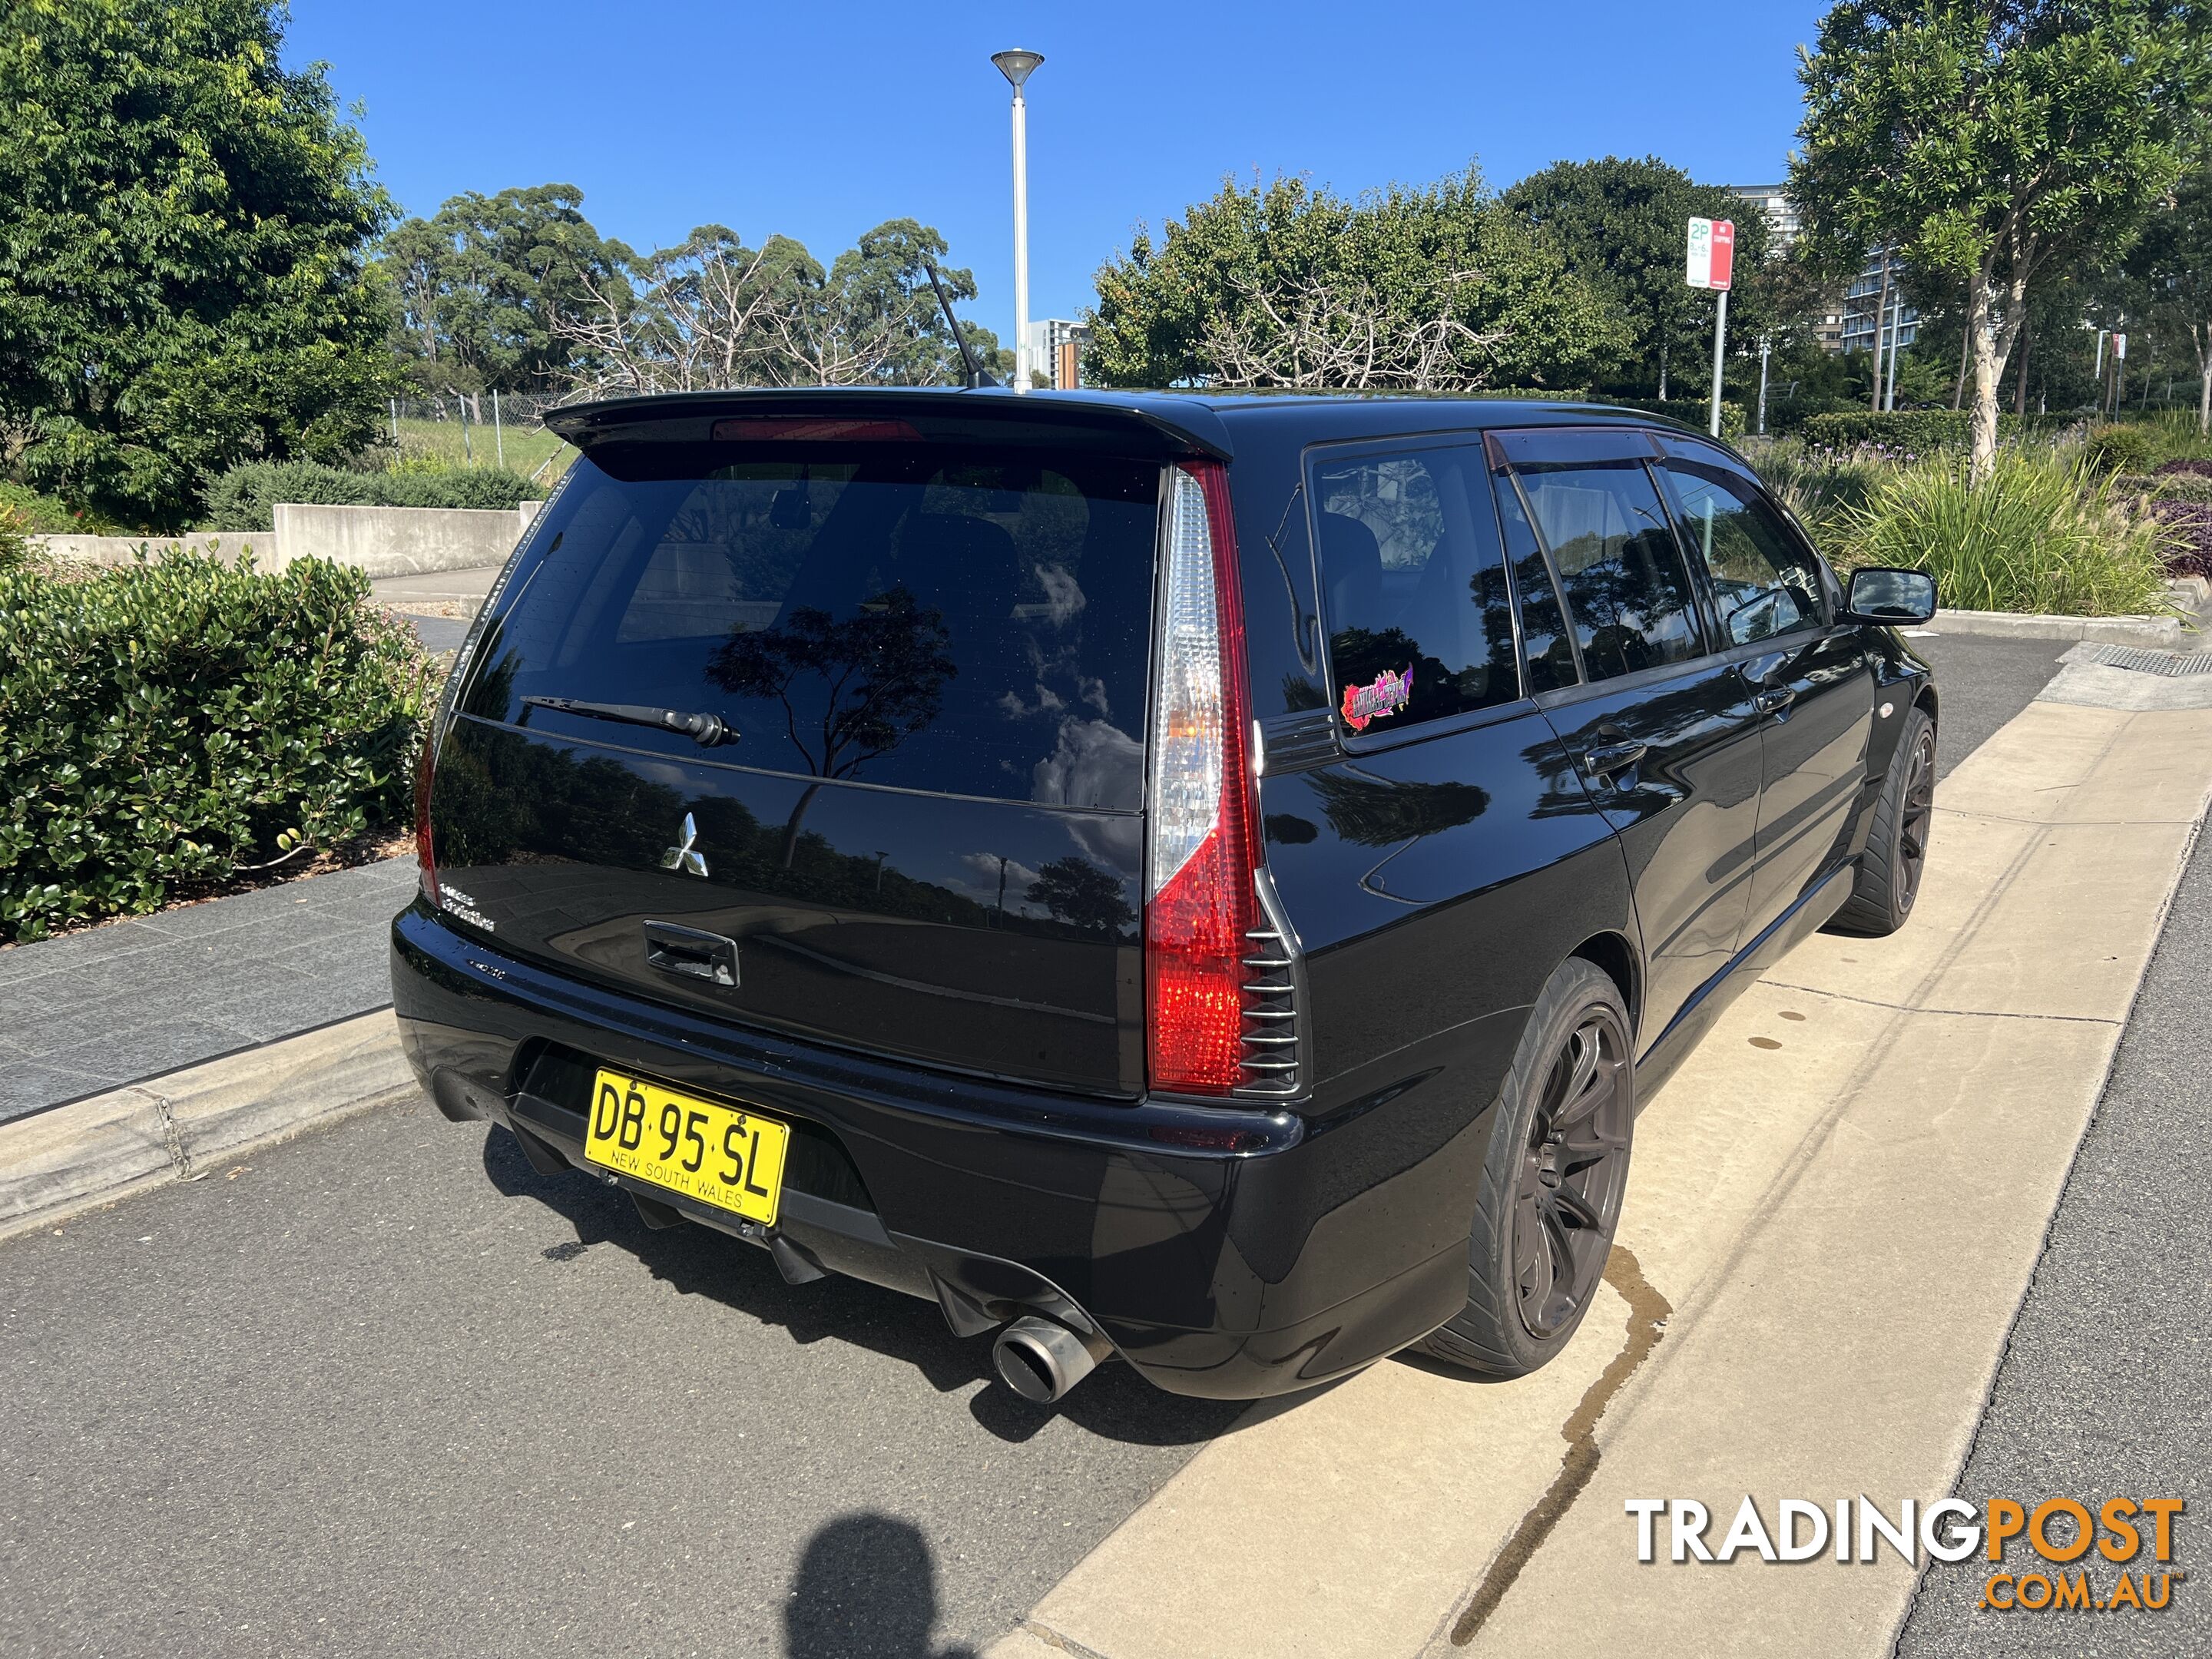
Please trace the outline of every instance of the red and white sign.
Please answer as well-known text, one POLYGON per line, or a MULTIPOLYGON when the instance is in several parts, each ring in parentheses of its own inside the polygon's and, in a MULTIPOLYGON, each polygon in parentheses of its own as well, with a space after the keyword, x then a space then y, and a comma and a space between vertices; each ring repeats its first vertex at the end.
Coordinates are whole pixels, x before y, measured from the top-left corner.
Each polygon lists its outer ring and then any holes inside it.
POLYGON ((1732 287, 1734 226, 1731 221, 1692 217, 1688 220, 1686 270, 1686 283, 1693 288, 1726 290, 1732 287))

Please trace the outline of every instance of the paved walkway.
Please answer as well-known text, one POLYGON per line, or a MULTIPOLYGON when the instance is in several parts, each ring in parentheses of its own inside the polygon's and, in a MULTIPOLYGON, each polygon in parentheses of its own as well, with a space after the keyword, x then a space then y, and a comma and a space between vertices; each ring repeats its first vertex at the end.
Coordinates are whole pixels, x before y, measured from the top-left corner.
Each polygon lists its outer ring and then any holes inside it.
POLYGON ((424 647, 435 653, 457 651, 501 567, 495 566, 428 574, 378 579, 371 584, 375 601, 407 619, 424 647))
POLYGON ((409 856, 180 908, 0 952, 0 1122, 385 1006, 392 1000, 384 928, 416 884, 416 865, 409 856))

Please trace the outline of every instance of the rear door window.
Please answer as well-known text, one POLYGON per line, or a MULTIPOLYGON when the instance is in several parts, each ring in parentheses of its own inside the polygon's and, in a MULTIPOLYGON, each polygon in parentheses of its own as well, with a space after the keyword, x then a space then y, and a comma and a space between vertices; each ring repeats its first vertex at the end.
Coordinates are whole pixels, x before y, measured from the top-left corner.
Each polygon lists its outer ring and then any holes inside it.
POLYGON ((1516 700, 1521 695, 1511 605, 1483 451, 1477 445, 1348 455, 1322 451, 1312 462, 1312 495, 1333 684, 1340 720, 1354 735, 1379 735, 1516 700))
POLYGON ((688 738, 648 726, 610 724, 524 701, 544 696, 716 714, 739 736, 712 752, 716 761, 805 775, 1042 803, 1135 810, 1140 804, 1159 465, 1079 455, 1032 459, 888 444, 809 459, 682 447, 578 464, 533 536, 538 552, 484 646, 465 706, 469 714, 584 740, 702 757, 688 738))
POLYGON ((1692 585, 1655 484, 1644 463, 1633 460, 1593 465, 1522 468, 1519 477, 1532 517, 1558 574, 1589 680, 1601 681, 1692 659, 1705 651, 1692 585))

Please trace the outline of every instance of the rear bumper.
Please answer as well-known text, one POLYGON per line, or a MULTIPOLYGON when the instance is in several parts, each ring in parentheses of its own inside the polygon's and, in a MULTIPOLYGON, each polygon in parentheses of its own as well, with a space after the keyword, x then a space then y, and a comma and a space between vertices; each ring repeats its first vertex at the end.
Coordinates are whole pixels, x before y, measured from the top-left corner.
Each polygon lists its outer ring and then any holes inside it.
MULTIPOLYGON (((827 1133, 858 1174, 858 1186, 792 1177, 775 1231, 825 1268, 938 1301, 957 1332, 974 1335, 1032 1310, 1101 1330, 1148 1381, 1183 1395, 1243 1399, 1291 1391, 1349 1372, 1419 1338, 1459 1310, 1466 1291, 1466 1237, 1380 1239, 1372 1224, 1341 1224, 1346 1181, 1328 1143, 1290 1114, 1104 1100, 927 1072, 750 1031, 545 972, 452 930, 418 903, 395 920, 392 936, 394 1001, 408 1057, 447 1115, 501 1122, 536 1156, 583 1164, 581 1109, 524 1086, 548 1052, 568 1051, 751 1104, 827 1133)), ((764 1245, 771 1240, 733 1217, 635 1187, 691 1218, 764 1245)), ((1468 1145, 1487 1131, 1487 1114, 1469 1127, 1468 1145)))

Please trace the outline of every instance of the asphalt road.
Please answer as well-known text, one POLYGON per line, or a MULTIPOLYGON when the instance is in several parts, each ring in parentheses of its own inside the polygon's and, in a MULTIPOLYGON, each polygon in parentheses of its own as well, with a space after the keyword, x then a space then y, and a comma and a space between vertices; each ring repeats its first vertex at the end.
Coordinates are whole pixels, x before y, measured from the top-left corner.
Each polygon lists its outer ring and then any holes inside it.
POLYGON ((1907 644, 1930 665, 1937 681, 1940 714, 1937 773, 1939 779, 2025 708, 2058 672, 2060 658, 2072 642, 1914 632, 1907 635, 1907 644))
POLYGON ((912 1659, 988 1644, 1239 1409, 1154 1394, 1124 1367, 1104 1368, 1056 1411, 1032 1407, 988 1376, 988 1344, 955 1341, 934 1306, 843 1279, 787 1288, 762 1251, 700 1229, 647 1231, 626 1199, 583 1176, 538 1177, 505 1132, 453 1126, 423 1104, 372 1115, 0 1249, 0 1525, 9 1586, 0 1599, 0 1652, 13 1655, 790 1655, 803 1659, 912 1659))
MULTIPOLYGON (((1 1654, 19 1655, 793 1655, 794 1659, 948 1659, 988 1644, 1207 1439, 1230 1427, 1239 1408, 1160 1395, 1109 1365, 1054 1410, 1030 1407, 988 1376, 986 1345, 953 1340, 934 1307, 845 1280, 787 1288, 761 1252, 702 1230, 646 1231, 626 1200, 582 1176, 538 1177, 504 1133, 454 1127, 422 1104, 374 1114, 0 1248, 1 1654)), ((1917 640, 1945 678, 1945 756, 1960 757, 2039 690, 2058 651, 2014 641, 1917 640)))
MULTIPOLYGON (((2130 1571, 2186 1573, 2164 1611, 2003 1613, 1978 1609, 1982 1583, 1996 1569, 1978 1557, 1956 1565, 1934 1565, 1923 1579, 1897 1650, 1901 1659, 2025 1659, 2029 1656, 2212 1655, 2212 1230, 2205 1203, 2212 1187, 2212 1025, 2208 1025, 2206 984, 2212 976, 2212 836, 2201 836, 2178 893, 2089 1131, 2080 1148, 1957 1492, 1972 1504, 2007 1497, 2032 1507, 2048 1497, 2071 1497, 2096 1510, 2110 1498, 2182 1498, 2187 1508, 2174 1527, 2175 1561, 2164 1569, 2145 1550, 2130 1571)), ((2118 1569, 2094 1553, 2066 1572, 2086 1570, 2096 1595, 2112 1594, 2118 1569)), ((2032 1573, 2041 1564, 2014 1541, 2002 1570, 2032 1573)))

